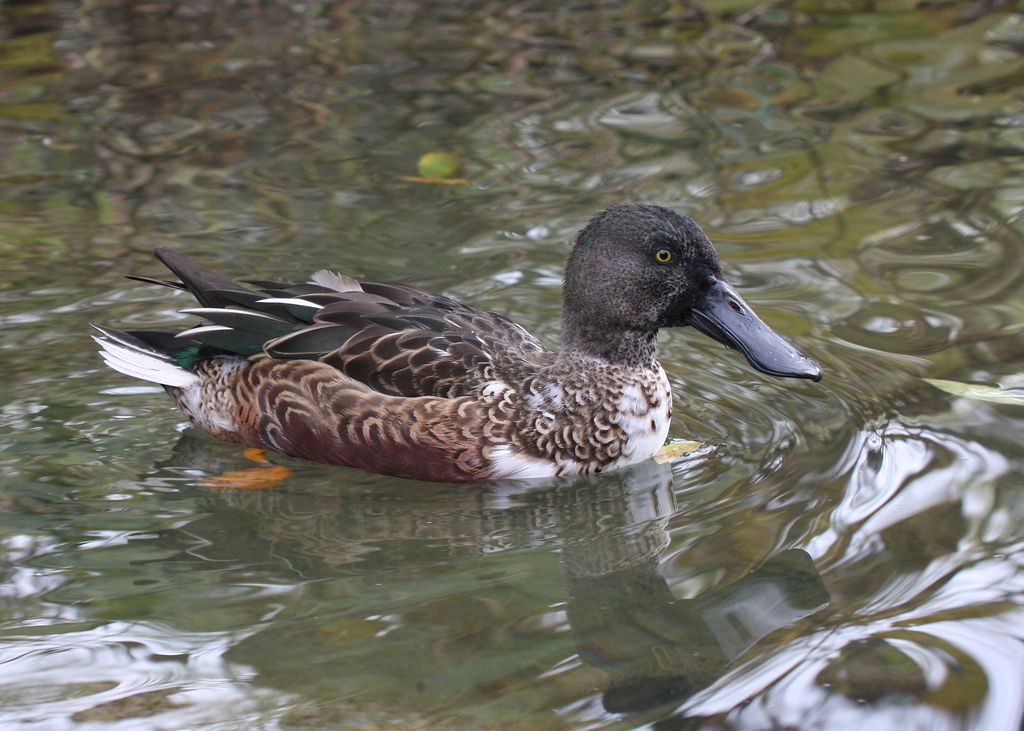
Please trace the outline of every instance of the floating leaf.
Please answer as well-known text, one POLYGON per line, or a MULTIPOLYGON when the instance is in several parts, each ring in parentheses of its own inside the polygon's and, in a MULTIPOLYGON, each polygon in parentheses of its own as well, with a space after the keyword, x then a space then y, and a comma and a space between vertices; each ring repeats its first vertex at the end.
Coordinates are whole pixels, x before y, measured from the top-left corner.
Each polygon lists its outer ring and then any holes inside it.
POLYGON ((66 115, 62 105, 54 102, 40 101, 36 102, 8 103, 0 103, 0 117, 23 120, 44 120, 63 119, 66 115))
POLYGON ((941 390, 960 397, 1011 405, 1024 405, 1024 390, 1018 389, 1005 389, 995 386, 991 386, 939 379, 923 379, 928 383, 941 390))
POLYGON ((696 450, 701 446, 700 442, 688 440, 677 440, 669 443, 660 448, 653 456, 653 459, 660 464, 671 462, 679 458, 696 450))
POLYGON ((446 179, 451 178, 458 173, 460 165, 458 157, 452 153, 442 152, 432 152, 422 155, 417 164, 417 170, 420 177, 425 178, 437 178, 446 179))
POLYGON ((400 176, 400 179, 410 182, 449 185, 466 185, 470 182, 465 178, 447 178, 431 177, 409 176, 400 176))
POLYGON ((372 639, 380 633, 388 628, 388 623, 382 620, 357 617, 341 617, 320 628, 317 634, 321 641, 330 645, 340 645, 361 643, 372 639))

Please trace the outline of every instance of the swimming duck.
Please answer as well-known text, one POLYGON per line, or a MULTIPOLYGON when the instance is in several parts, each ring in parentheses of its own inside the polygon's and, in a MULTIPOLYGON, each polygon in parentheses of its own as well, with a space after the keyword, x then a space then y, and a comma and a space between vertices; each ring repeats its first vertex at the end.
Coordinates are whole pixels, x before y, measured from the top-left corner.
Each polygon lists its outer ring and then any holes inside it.
POLYGON ((125 374, 163 385, 192 423, 216 437, 319 462, 420 479, 448 481, 565 476, 610 470, 649 459, 666 440, 672 409, 671 387, 655 353, 658 329, 688 325, 744 354, 754 369, 775 376, 820 380, 822 369, 764 323, 723 278, 721 261, 707 236, 691 218, 660 206, 633 203, 614 206, 594 217, 579 233, 565 268, 562 349, 555 353, 512 320, 412 286, 364 282, 327 270, 316 271, 305 285, 258 281, 241 284, 204 269, 173 249, 157 248, 154 253, 181 281, 131 277, 190 292, 201 306, 183 311, 203 318, 203 323, 180 332, 124 331, 95 326, 102 357, 109 366, 125 374))

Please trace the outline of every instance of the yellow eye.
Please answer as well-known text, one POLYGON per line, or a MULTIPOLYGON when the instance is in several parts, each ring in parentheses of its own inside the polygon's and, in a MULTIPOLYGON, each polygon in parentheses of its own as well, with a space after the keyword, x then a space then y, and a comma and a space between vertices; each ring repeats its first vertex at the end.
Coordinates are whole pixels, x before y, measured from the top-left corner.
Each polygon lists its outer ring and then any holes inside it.
POLYGON ((662 263, 667 263, 671 261, 673 256, 671 251, 667 249, 659 249, 655 254, 655 258, 657 262, 662 263))

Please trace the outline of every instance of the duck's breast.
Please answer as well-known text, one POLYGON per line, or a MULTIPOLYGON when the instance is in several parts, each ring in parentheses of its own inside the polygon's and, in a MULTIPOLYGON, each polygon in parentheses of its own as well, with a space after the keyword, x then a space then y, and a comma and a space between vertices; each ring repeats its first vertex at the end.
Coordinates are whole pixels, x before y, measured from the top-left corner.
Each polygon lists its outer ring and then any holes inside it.
POLYGON ((667 437, 672 414, 672 396, 666 373, 660 365, 650 375, 630 381, 624 388, 618 406, 619 424, 625 435, 625 441, 622 447, 622 455, 612 466, 616 468, 643 461, 651 457, 664 444, 667 437))

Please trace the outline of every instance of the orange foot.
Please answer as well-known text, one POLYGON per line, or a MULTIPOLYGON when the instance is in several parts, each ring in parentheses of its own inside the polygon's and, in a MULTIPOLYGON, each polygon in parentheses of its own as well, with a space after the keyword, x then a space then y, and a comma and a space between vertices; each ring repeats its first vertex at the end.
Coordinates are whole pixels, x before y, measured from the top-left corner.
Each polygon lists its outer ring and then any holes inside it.
POLYGON ((222 474, 206 478, 200 482, 203 486, 222 489, 268 489, 276 486, 292 475, 292 470, 286 466, 275 465, 269 461, 264 450, 256 448, 247 448, 242 455, 249 461, 255 462, 262 466, 243 470, 223 472, 222 474))

